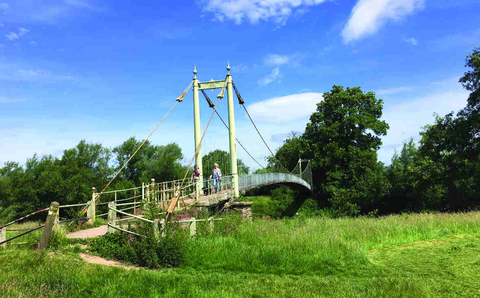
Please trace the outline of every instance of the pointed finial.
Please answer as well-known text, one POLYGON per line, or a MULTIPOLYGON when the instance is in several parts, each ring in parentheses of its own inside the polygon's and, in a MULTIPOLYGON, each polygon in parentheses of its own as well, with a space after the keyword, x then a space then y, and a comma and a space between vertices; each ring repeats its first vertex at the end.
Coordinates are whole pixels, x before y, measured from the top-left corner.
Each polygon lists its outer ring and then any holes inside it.
POLYGON ((196 78, 197 70, 196 69, 196 65, 194 65, 194 71, 193 69, 194 78, 196 78))
POLYGON ((228 74, 230 74, 231 66, 230 68, 229 62, 228 60, 227 64, 227 68, 226 68, 228 72, 228 74))

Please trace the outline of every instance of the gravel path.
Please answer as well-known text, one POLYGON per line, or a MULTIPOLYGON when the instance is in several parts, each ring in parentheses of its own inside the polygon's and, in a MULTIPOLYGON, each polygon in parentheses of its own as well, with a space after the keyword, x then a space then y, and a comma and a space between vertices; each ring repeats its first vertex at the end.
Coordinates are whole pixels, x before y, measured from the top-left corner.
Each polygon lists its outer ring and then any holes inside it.
POLYGON ((127 266, 121 263, 115 261, 107 260, 103 258, 95 256, 88 255, 83 253, 79 253, 80 256, 85 262, 94 264, 98 264, 107 266, 120 267, 126 269, 139 269, 139 268, 131 266, 127 266))
POLYGON ((95 228, 88 229, 84 230, 82 230, 68 234, 67 235, 68 238, 88 238, 101 236, 106 234, 108 230, 108 226, 106 225, 102 225, 102 226, 95 228))

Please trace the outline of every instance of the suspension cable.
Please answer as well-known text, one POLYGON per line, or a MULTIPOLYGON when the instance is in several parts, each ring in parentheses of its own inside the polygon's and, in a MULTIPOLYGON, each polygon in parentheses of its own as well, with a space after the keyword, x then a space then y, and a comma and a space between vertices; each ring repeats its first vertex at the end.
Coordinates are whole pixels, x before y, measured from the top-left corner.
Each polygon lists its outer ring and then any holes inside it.
MULTIPOLYGON (((238 143, 253 160, 263 169, 266 168, 260 164, 249 152, 238 139, 239 138, 235 138, 238 143)), ((214 106, 207 94, 205 93, 203 89, 201 90, 207 102, 212 109, 214 106)), ((216 109, 215 112, 226 128, 229 130, 229 127, 220 115, 216 109)))
MULTIPOLYGON (((201 147, 202 142, 205 135, 210 124, 217 107, 218 104, 221 99, 221 97, 219 97, 212 113, 205 129, 197 147, 189 165, 187 168, 186 172, 182 181, 179 189, 181 190, 182 187, 191 167, 196 155, 201 147)), ((173 213, 176 204, 179 198, 180 194, 180 191, 179 193, 175 195, 170 204, 167 210, 166 215, 166 219, 168 220, 169 215, 173 213)))
POLYGON ((233 85, 235 90, 240 103, 244 109, 247 115, 257 132, 261 138, 263 142, 270 152, 272 156, 276 159, 283 169, 290 173, 290 172, 280 161, 275 155, 268 145, 260 132, 257 127, 249 113, 244 104, 244 100, 240 97, 242 96, 238 97, 240 95, 238 91, 234 84, 233 85))

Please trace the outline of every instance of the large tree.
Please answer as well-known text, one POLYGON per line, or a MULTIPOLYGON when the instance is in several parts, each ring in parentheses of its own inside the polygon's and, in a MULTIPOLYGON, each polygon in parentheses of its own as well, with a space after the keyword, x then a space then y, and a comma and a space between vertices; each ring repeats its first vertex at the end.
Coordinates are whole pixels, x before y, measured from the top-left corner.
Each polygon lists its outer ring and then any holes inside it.
MULTIPOLYGON (((208 178, 212 172, 215 163, 217 163, 222 172, 223 175, 231 175, 230 170, 230 153, 222 150, 217 149, 217 150, 209 152, 208 154, 203 156, 202 160, 203 166, 203 172, 204 178, 208 178)), ((241 159, 237 159, 237 170, 239 175, 244 175, 249 173, 249 167, 245 165, 241 159)))
POLYGON ((374 173, 377 166, 377 152, 381 144, 380 136, 385 135, 389 127, 385 121, 380 120, 382 115, 383 101, 376 98, 373 92, 364 93, 360 87, 349 88, 345 89, 341 86, 333 86, 332 91, 324 93, 324 100, 317 104, 317 110, 311 116, 303 137, 306 155, 312 159, 314 183, 318 194, 328 199, 336 209, 346 214, 357 213, 361 204, 367 194, 361 192, 359 185, 365 185, 365 177, 374 173))

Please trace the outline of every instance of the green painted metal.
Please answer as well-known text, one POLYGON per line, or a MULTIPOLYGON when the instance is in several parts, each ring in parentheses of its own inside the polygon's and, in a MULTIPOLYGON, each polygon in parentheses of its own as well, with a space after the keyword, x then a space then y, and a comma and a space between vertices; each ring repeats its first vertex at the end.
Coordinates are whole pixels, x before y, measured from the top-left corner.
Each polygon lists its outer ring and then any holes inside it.
POLYGON ((231 173, 233 176, 233 187, 234 197, 237 198, 239 197, 239 187, 238 180, 237 161, 236 140, 235 131, 234 110, 234 106, 232 86, 232 77, 230 73, 230 66, 228 62, 227 71, 228 71, 227 78, 227 87, 228 107, 229 129, 229 133, 231 165, 231 173))
POLYGON ((194 76, 193 89, 194 113, 194 128, 195 146, 194 150, 198 150, 196 149, 199 148, 195 157, 196 164, 200 170, 199 188, 203 188, 203 173, 201 169, 203 169, 201 143, 200 145, 201 139, 200 113, 199 96, 199 82, 196 76, 197 73, 196 66, 193 72, 194 76))
POLYGON ((219 81, 215 81, 205 82, 198 83, 200 84, 199 90, 203 90, 210 89, 212 90, 222 88, 224 85, 225 81, 223 80, 219 81))

